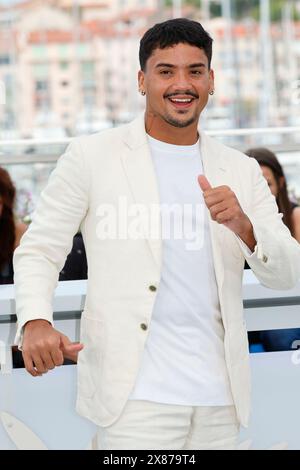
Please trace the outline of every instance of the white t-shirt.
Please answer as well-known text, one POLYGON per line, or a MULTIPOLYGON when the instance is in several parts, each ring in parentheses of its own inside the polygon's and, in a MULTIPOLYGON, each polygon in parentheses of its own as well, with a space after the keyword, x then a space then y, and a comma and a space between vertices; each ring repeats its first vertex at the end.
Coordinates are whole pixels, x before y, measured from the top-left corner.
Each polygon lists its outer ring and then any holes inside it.
POLYGON ((233 404, 224 351, 224 330, 221 315, 210 240, 208 214, 197 179, 198 175, 203 173, 199 141, 195 145, 183 146, 176 146, 159 141, 148 136, 153 161, 158 181, 161 205, 165 208, 177 203, 176 220, 177 224, 174 232, 174 223, 168 224, 170 219, 168 210, 162 209, 162 271, 148 336, 135 386, 129 399, 148 400, 161 403, 191 406, 225 406, 233 404), (187 229, 180 238, 179 222, 180 214, 178 207, 181 207, 181 215, 187 229), (190 238, 194 233, 194 241, 190 238))

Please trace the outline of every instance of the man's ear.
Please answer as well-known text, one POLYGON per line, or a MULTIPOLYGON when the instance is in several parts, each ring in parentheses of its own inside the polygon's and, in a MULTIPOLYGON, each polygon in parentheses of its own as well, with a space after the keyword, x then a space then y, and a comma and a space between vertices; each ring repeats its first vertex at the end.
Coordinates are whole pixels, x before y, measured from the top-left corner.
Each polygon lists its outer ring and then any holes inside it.
POLYGON ((214 83, 215 77, 214 70, 212 69, 210 69, 209 72, 209 77, 211 85, 212 91, 215 87, 214 83))
POLYGON ((145 79, 144 72, 141 70, 139 70, 138 75, 138 81, 139 91, 140 91, 144 90, 145 92, 144 83, 145 79))

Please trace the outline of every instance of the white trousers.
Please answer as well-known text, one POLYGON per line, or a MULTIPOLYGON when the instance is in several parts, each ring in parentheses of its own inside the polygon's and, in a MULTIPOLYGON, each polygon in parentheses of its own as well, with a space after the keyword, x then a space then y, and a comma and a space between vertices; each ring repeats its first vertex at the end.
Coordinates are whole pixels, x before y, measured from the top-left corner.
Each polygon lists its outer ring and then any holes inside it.
POLYGON ((126 405, 119 419, 113 424, 107 427, 98 427, 97 440, 98 449, 105 450, 184 450, 232 450, 236 448, 239 431, 239 427, 234 406, 198 407, 162 404, 148 401, 129 400, 126 405))

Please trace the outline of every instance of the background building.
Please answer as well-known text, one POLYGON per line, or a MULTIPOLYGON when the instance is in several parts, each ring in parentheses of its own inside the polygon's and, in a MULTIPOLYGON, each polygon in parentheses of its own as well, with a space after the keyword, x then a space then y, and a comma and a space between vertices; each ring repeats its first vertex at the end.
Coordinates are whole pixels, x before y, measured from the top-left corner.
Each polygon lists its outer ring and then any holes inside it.
MULTIPOLYGON (((108 126, 131 119, 144 105, 137 92, 138 50, 140 37, 146 29, 154 23, 171 17, 176 11, 172 5, 163 4, 161 0, 54 0, 8 1, 0 3, 0 77, 6 88, 6 106, 0 106, 1 135, 5 137, 13 130, 20 136, 38 136, 47 128, 49 135, 69 135, 100 130, 108 126)), ((260 0, 262 4, 273 4, 273 9, 261 8, 258 19, 250 8, 241 10, 239 0, 208 2, 181 5, 180 11, 182 15, 201 21, 214 38, 213 67, 216 73, 216 93, 204 117, 206 128, 213 129, 259 126, 296 125, 300 123, 300 107, 295 106, 300 94, 300 23, 295 8, 300 2, 260 0), (271 15, 275 4, 282 7, 273 22, 271 15), (211 5, 210 15, 207 17, 207 3, 211 5), (239 15, 234 19, 234 7, 238 9, 239 15)))

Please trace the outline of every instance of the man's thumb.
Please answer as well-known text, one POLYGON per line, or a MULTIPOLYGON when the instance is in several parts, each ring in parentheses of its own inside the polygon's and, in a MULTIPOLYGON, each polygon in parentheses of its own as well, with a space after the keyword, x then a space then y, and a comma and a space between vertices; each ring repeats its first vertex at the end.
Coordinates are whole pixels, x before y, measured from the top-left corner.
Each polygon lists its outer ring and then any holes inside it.
POLYGON ((61 343, 60 347, 63 353, 65 352, 68 353, 77 353, 82 350, 84 346, 82 343, 76 342, 71 342, 67 336, 63 335, 61 335, 61 343))
POLYGON ((198 182, 202 191, 204 192, 212 188, 209 182, 205 176, 203 175, 199 175, 198 178, 198 182))

